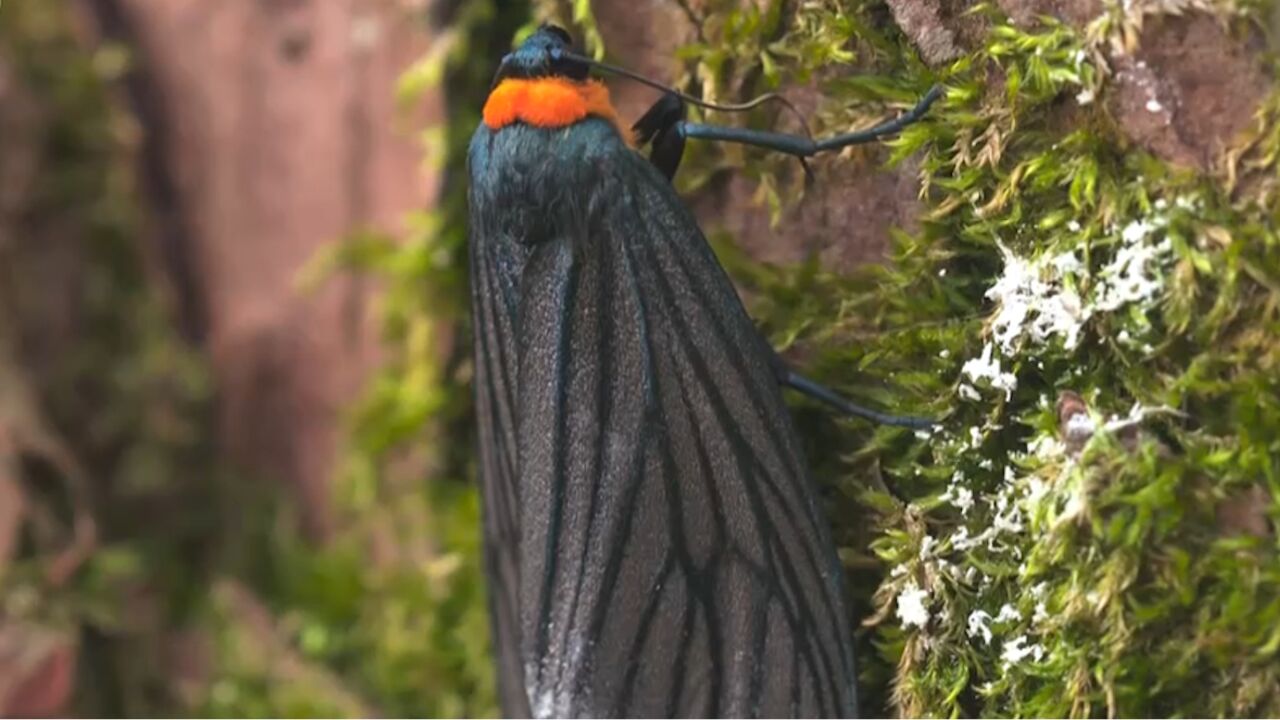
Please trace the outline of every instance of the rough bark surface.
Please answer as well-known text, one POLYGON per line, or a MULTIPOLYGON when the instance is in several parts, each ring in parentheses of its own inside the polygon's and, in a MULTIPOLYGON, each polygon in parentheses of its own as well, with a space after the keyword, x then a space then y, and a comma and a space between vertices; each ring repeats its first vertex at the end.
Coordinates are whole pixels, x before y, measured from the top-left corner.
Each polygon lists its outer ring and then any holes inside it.
MULTIPOLYGON (((1234 37, 1209 16, 1194 14, 1154 18, 1144 27, 1139 46, 1131 53, 1115 51, 1108 59, 1115 77, 1107 105, 1125 135, 1140 147, 1175 165, 1208 171, 1230 141, 1253 122, 1254 110, 1270 85, 1259 55, 1264 48, 1260 36, 1234 37)), ((778 228, 772 228, 752 182, 735 176, 715 182, 690 200, 706 231, 731 231, 738 245, 755 259, 768 262, 795 262, 816 254, 825 266, 838 271, 883 258, 890 229, 916 230, 919 218, 917 169, 912 163, 886 170, 882 149, 859 150, 859 162, 816 163, 822 169, 800 203, 788 210, 778 228)), ((598 27, 612 58, 652 77, 674 81, 681 67, 672 59, 680 46, 701 40, 707 11, 706 2, 599 0, 592 4, 598 27)), ((939 67, 978 47, 989 26, 980 16, 965 13, 974 4, 959 0, 889 0, 893 18, 927 64, 939 67)), ((1101 0, 1000 0, 999 7, 1018 26, 1031 26, 1048 16, 1082 29, 1105 10, 1101 0)), ((632 83, 616 82, 613 95, 624 118, 638 117, 656 97, 652 90, 632 83)), ((783 89, 784 94, 806 112, 816 108, 820 95, 810 87, 783 89)), ((1069 102, 1062 107, 1063 123, 1076 123, 1075 107, 1069 102)))
POLYGON ((1202 15, 1161 18, 1145 27, 1139 46, 1133 54, 1113 56, 1116 85, 1109 107, 1127 136, 1145 149, 1164 160, 1180 166, 1207 171, 1237 135, 1253 123, 1255 108, 1271 87, 1260 57, 1264 48, 1260 36, 1232 37, 1212 18, 1202 15))
MULTIPOLYGON (((916 169, 910 162, 891 170, 882 166, 887 154, 879 147, 860 148, 856 162, 829 163, 819 158, 814 164, 829 171, 819 172, 802 199, 787 210, 776 227, 771 226, 769 213, 756 197, 755 183, 736 176, 718 178, 689 200, 705 232, 723 231, 731 232, 737 245, 758 261, 793 264, 816 254, 826 266, 839 271, 882 259, 887 248, 890 228, 915 229, 918 215, 916 169)), ((627 67, 666 82, 675 82, 681 67, 675 52, 683 45, 703 40, 703 24, 709 10, 704 2, 598 0, 592 8, 609 56, 627 67)), ((654 90, 621 80, 611 84, 614 100, 623 118, 638 118, 657 97, 654 90)), ((821 97, 813 86, 783 89, 783 94, 804 113, 815 110, 821 97)))

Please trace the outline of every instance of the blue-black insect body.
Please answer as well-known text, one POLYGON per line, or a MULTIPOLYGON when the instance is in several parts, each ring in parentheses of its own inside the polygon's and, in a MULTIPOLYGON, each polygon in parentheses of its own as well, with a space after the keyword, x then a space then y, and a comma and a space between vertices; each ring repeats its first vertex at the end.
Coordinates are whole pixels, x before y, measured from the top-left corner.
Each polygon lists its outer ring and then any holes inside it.
MULTIPOLYGON (((487 566, 501 699, 508 716, 855 716, 857 709, 854 659, 840 566, 780 387, 787 383, 841 407, 872 416, 789 371, 757 331, 693 218, 670 184, 687 137, 749 142, 803 155, 839 146, 776 134, 685 123, 681 99, 669 94, 638 122, 634 134, 652 146, 652 161, 639 153, 584 59, 574 55, 564 31, 545 26, 504 59, 469 150, 470 253, 476 388, 487 566)), ((863 133, 844 136, 848 145, 879 136, 863 133)), ((873 129, 884 135, 905 123, 873 129)))

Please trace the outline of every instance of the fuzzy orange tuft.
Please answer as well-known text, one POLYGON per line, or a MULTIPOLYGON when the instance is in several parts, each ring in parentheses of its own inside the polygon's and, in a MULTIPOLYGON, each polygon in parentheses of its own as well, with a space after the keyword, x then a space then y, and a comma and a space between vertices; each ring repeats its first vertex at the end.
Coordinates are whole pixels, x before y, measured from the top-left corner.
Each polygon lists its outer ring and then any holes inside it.
POLYGON ((509 78, 502 81, 491 93, 483 110, 484 123, 490 128, 496 130, 518 121, 543 128, 559 128, 569 126, 589 116, 601 117, 612 123, 627 143, 632 144, 631 132, 622 125, 610 100, 609 91, 603 83, 593 80, 579 82, 561 78, 515 79, 509 78))

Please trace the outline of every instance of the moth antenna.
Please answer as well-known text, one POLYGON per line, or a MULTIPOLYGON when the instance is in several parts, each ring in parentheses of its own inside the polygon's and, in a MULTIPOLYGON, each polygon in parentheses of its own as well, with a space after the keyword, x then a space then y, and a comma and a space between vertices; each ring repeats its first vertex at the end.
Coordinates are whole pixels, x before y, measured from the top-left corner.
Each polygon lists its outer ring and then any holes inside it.
POLYGON ((598 61, 588 57, 554 48, 551 52, 553 58, 561 58, 585 64, 607 73, 625 77, 663 92, 672 94, 692 105, 715 111, 728 112, 742 112, 752 109, 770 101, 776 101, 788 110, 799 120, 805 135, 811 137, 806 117, 786 97, 774 92, 765 93, 742 103, 714 103, 697 98, 635 72, 621 67, 598 61))

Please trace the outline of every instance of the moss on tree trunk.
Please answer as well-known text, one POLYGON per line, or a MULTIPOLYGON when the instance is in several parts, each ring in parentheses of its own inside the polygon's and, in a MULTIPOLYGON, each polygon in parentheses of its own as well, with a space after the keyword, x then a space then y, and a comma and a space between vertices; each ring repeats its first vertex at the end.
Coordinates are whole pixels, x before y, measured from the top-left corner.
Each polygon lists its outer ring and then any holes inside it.
MULTIPOLYGON (((1147 2, 1089 4, 824 1, 739 3, 671 2, 689 19, 666 34, 683 44, 672 80, 712 98, 740 100, 771 89, 794 94, 810 109, 813 134, 835 133, 903 110, 937 81, 947 90, 928 118, 880 148, 861 148, 815 162, 816 181, 808 184, 794 162, 739 148, 696 148, 688 156, 681 187, 699 209, 715 198, 704 227, 730 227, 754 197, 773 210, 772 242, 797 247, 810 262, 762 265, 758 231, 742 246, 727 232, 712 237, 766 333, 818 377, 867 404, 944 419, 936 433, 870 427, 797 408, 856 597, 869 714, 1055 716, 1275 715, 1280 713, 1280 562, 1276 537, 1280 492, 1280 242, 1276 232, 1277 95, 1267 3, 1147 2), (864 222, 897 225, 884 262, 847 269, 829 261, 842 242, 865 243, 856 216, 834 229, 819 222, 902 175, 909 170, 909 190, 882 194, 864 222), (724 171, 748 178, 755 188, 724 201, 724 171)), ((544 16, 576 19, 611 52, 607 30, 642 12, 628 5, 544 3, 544 16)), ((787 127, 789 117, 759 113, 717 122, 787 127)), ((624 47, 625 62, 655 65, 643 55, 672 49, 624 47)))

